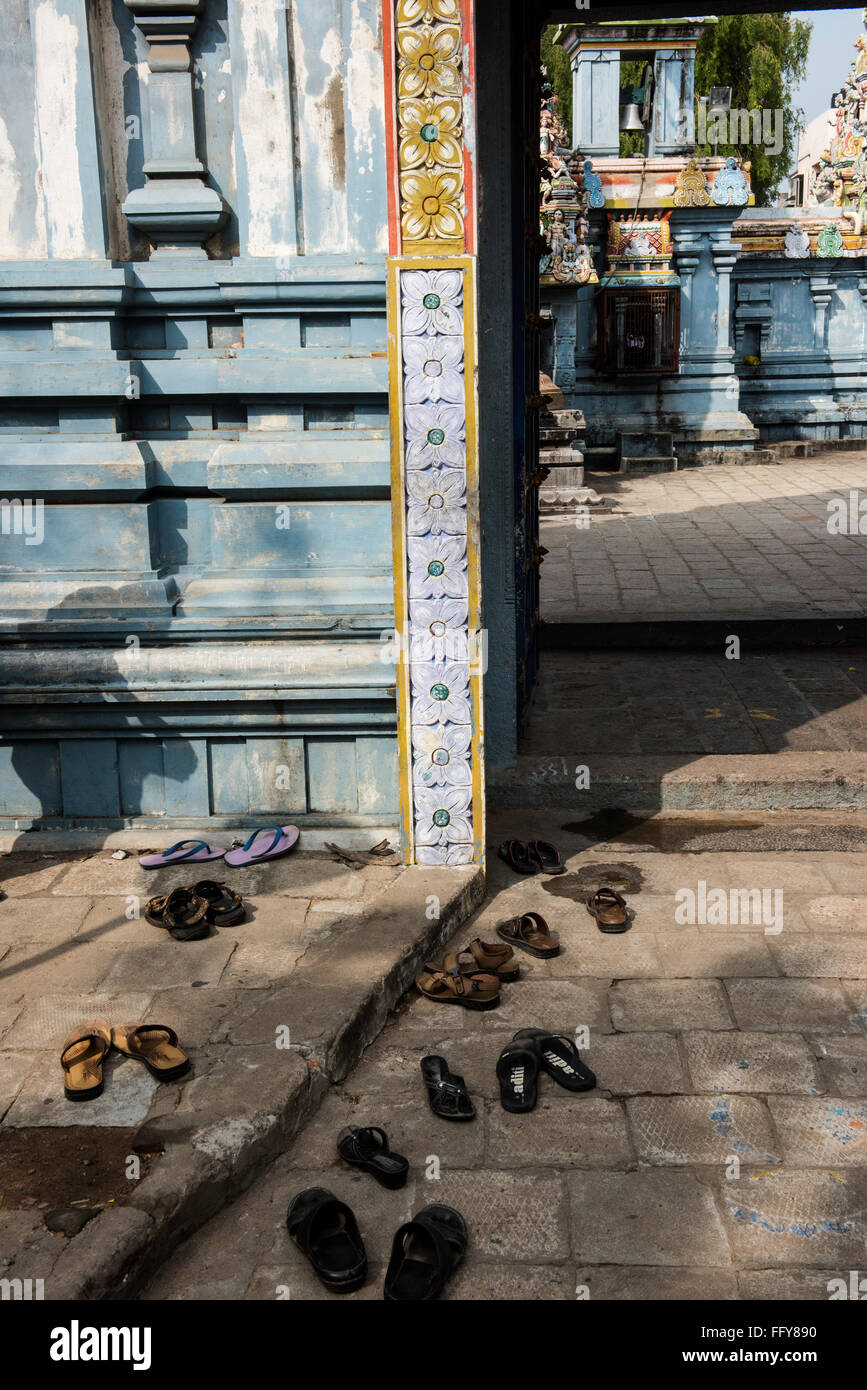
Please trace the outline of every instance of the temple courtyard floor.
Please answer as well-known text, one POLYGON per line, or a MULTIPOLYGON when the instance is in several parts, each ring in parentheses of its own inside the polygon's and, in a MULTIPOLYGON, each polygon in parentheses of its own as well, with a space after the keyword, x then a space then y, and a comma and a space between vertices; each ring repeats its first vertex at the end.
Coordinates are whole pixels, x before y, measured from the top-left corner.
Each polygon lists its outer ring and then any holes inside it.
POLYGON ((605 507, 589 507, 589 523, 579 510, 541 517, 541 542, 548 551, 541 579, 542 617, 547 622, 727 618, 789 618, 859 616, 867 612, 867 450, 826 453, 776 464, 707 467, 650 475, 587 474, 584 481, 604 497, 605 507))
MULTIPOLYGON (((452 1299, 828 1299, 830 1282, 867 1267, 867 855, 864 817, 806 816, 800 825, 727 825, 705 844, 729 843, 729 852, 666 850, 617 834, 590 844, 553 812, 534 817, 495 815, 495 835, 537 833, 558 841, 569 859, 565 876, 518 879, 490 851, 487 899, 453 939, 456 947, 478 934, 492 940, 497 922, 532 909, 560 933, 562 954, 545 962, 520 954, 521 979, 503 987, 500 1007, 481 1014, 433 1003, 408 992, 354 1070, 329 1090, 301 1135, 233 1202, 175 1251, 142 1294, 145 1299, 329 1299, 290 1240, 284 1224, 288 1201, 306 1186, 324 1186, 353 1207, 367 1244, 371 1277, 354 1299, 379 1299, 393 1232, 430 1201, 460 1209, 470 1229, 469 1255, 446 1295, 452 1299), (494 1068, 500 1051, 516 1030, 530 1025, 578 1039, 598 1081, 595 1090, 573 1096, 543 1076, 536 1110, 520 1116, 502 1110, 494 1068), (342 1162, 334 1144, 346 1124, 381 1126, 412 1167, 406 1188, 389 1192, 342 1162), (418 1064, 434 1052, 465 1078, 478 1114, 472 1123, 448 1123, 430 1112, 418 1064), (603 937, 585 907, 586 894, 602 883, 622 890, 635 916, 628 934, 603 937), (731 913, 732 890, 758 889, 778 912, 731 913), (710 922, 700 905, 700 883, 723 890, 727 907, 710 922), (792 851, 800 835, 810 834, 810 852, 792 851)), ((692 845, 688 818, 672 842, 692 845)))

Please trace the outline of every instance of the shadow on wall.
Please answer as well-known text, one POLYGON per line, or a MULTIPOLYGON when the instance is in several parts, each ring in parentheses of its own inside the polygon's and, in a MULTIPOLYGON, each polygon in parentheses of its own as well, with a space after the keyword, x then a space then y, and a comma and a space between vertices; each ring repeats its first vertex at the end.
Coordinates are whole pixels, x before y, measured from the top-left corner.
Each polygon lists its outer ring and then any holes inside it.
MULTIPOLYGON (((11 783, 6 815, 39 824, 56 824, 61 817, 72 822, 154 814, 153 788, 175 787, 173 813, 183 815, 183 789, 200 769, 201 757, 188 738, 180 736, 172 718, 160 712, 160 700, 140 700, 135 674, 155 616, 142 617, 142 585, 131 584, 109 589, 102 585, 76 589, 50 610, 43 622, 23 622, 17 629, 22 647, 37 637, 47 644, 48 677, 37 699, 26 687, 15 688, 14 651, 7 648, 4 679, 5 739, 11 745, 11 783), (78 661, 82 639, 106 654, 108 661, 95 670, 78 661), (99 619, 99 629, 82 632, 82 621, 99 619), (103 619, 104 613, 129 613, 127 620, 103 619), (72 718, 67 720, 70 692, 74 692, 72 718), (59 685, 63 692, 54 700, 49 692, 59 685), (62 716, 67 736, 56 732, 62 716)), ((25 831, 19 848, 35 848, 25 831)))

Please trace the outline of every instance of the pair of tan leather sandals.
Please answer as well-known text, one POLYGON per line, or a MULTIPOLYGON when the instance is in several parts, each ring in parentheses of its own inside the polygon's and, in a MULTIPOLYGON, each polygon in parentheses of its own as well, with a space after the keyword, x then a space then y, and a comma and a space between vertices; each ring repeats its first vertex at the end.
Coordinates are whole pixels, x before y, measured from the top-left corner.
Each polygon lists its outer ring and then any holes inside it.
POLYGON ((548 958, 558 955, 560 948, 558 934, 550 931, 544 919, 537 913, 532 912, 499 924, 496 929, 500 942, 487 942, 477 938, 461 951, 447 954, 440 967, 429 963, 416 981, 416 987, 423 996, 436 1002, 460 1005, 472 1010, 494 1009, 499 1004, 501 985, 519 979, 519 967, 514 952, 515 947, 539 958, 548 958))
POLYGON ((159 1081, 176 1080, 190 1069, 191 1061, 179 1046, 177 1034, 170 1027, 153 1023, 129 1023, 112 1027, 106 1020, 99 1018, 80 1024, 69 1033, 60 1052, 66 1098, 71 1101, 91 1100, 102 1094, 104 1088, 103 1065, 111 1048, 135 1060, 142 1062, 159 1081))

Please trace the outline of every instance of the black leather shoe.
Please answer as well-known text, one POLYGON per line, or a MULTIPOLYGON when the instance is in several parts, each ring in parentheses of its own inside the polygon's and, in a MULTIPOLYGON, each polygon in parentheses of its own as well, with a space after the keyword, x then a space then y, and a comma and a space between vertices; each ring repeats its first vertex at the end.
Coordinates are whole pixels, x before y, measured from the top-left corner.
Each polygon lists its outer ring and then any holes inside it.
POLYGON ((468 1233, 465 1221, 457 1211, 445 1205, 433 1204, 423 1209, 415 1218, 401 1227, 395 1234, 391 1256, 385 1277, 383 1296, 386 1301, 429 1301, 438 1298, 447 1281, 463 1259, 468 1243, 468 1233))
POLYGON ((353 1211, 326 1189, 310 1188, 301 1192, 292 1200, 287 1213, 286 1224, 293 1241, 307 1257, 320 1280, 333 1293, 349 1293, 361 1287, 367 1274, 367 1255, 353 1211))

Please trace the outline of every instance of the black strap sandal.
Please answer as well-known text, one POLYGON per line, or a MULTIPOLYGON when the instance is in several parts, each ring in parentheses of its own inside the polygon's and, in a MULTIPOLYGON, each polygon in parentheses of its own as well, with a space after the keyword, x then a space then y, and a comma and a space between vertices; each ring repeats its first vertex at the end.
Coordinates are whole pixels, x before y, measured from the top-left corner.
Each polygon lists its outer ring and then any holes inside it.
POLYGON ((559 875, 566 872, 566 867, 562 860, 559 852, 554 845, 547 842, 535 841, 528 844, 528 850, 531 862, 535 862, 541 872, 551 875, 559 875))
POLYGON ((446 1060, 437 1054, 421 1058, 420 1065, 423 1079, 427 1089, 430 1106, 434 1114, 441 1118, 449 1120, 472 1120, 476 1113, 462 1077, 450 1072, 446 1060))
POLYGON ((579 1058, 579 1052, 573 1041, 568 1036, 551 1034, 541 1029, 529 1028, 518 1031, 514 1036, 515 1041, 523 1039, 533 1042, 537 1048, 540 1064, 552 1079, 567 1090, 578 1092, 593 1089, 596 1085, 596 1075, 579 1058))
POLYGON ((406 1182, 409 1166, 408 1160, 403 1156, 390 1151, 385 1130, 375 1126, 364 1127, 348 1126, 341 1130, 337 1139, 337 1150, 345 1161, 373 1175, 382 1186, 391 1189, 401 1188, 406 1182))
POLYGON ((438 1298, 447 1281, 464 1257, 468 1242, 468 1233, 465 1221, 456 1210, 440 1204, 432 1204, 425 1208, 412 1220, 399 1228, 394 1237, 391 1255, 384 1283, 383 1298, 388 1301, 430 1301, 438 1298))
POLYGON ((628 931, 632 925, 625 900, 621 894, 608 887, 602 887, 587 900, 587 910, 595 918, 600 931, 609 934, 618 934, 628 931))
POLYGON ((367 1257, 362 1237, 353 1211, 325 1188, 309 1188, 300 1193, 292 1200, 287 1213, 286 1222, 291 1238, 310 1262, 321 1282, 333 1293, 349 1293, 361 1287, 367 1274, 367 1257))
POLYGON ((207 903, 207 919, 212 925, 225 927, 235 925, 246 919, 246 912, 241 895, 221 883, 207 880, 196 884, 192 891, 207 903))
POLYGON ((531 858, 527 844, 517 840, 510 840, 502 843, 498 850, 498 857, 508 864, 517 874, 534 875, 540 871, 531 858))
POLYGON ((207 902, 190 889, 180 887, 167 896, 153 898, 146 904, 145 917, 148 922, 169 931, 173 938, 183 941, 201 939, 209 934, 210 924, 207 918, 207 902))
POLYGON ((533 1043, 514 1040, 504 1047, 497 1062, 496 1071, 500 1086, 500 1097, 502 1108, 513 1113, 524 1113, 532 1110, 537 1104, 540 1057, 533 1043))

